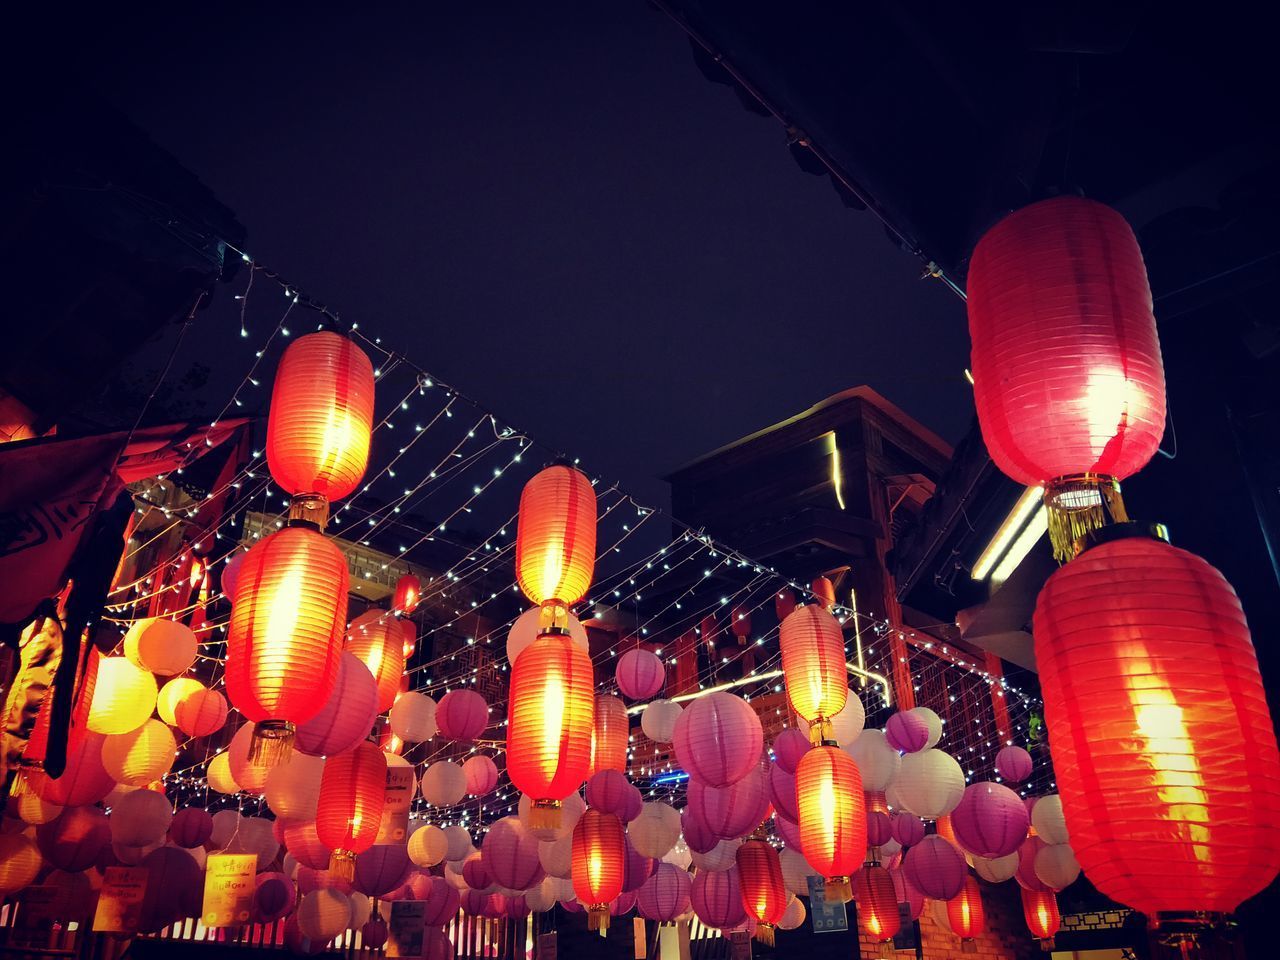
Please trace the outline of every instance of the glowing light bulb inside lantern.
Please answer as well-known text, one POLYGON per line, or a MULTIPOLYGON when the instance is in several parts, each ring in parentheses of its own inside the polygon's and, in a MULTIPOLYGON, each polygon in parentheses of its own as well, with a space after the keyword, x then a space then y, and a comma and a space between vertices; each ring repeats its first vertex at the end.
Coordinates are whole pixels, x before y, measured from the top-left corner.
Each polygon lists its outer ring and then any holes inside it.
POLYGON ((1157 675, 1149 660, 1135 659, 1127 664, 1131 679, 1130 700, 1134 703, 1136 731, 1144 743, 1143 756, 1152 758, 1156 790, 1167 816, 1191 847, 1192 856, 1205 863, 1211 859, 1208 803, 1203 776, 1183 716, 1183 711, 1168 686, 1149 688, 1152 677, 1157 675))

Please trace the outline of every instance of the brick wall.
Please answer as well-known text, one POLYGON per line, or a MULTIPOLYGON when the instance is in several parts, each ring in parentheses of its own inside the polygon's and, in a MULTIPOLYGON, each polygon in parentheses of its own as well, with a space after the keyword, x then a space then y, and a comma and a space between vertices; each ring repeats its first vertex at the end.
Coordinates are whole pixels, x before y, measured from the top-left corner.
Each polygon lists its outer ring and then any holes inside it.
MULTIPOLYGON (((938 924, 933 918, 933 905, 928 903, 919 921, 923 960, 1032 960, 1042 956, 1038 942, 1033 939, 1022 917, 1020 895, 1015 881, 994 885, 979 881, 986 913, 986 932, 974 941, 974 952, 963 952, 961 940, 946 926, 938 924)), ((881 947, 860 936, 859 947, 863 958, 882 957, 881 947)), ((913 954, 903 951, 893 954, 897 960, 906 960, 913 954)))

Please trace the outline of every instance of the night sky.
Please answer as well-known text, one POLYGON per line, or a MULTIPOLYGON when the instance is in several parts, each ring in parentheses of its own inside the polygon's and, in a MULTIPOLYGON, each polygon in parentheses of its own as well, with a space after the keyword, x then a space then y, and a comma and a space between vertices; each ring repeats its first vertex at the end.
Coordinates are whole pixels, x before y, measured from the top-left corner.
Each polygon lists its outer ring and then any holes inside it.
MULTIPOLYGON (((948 439, 956 440, 971 418, 964 306, 938 282, 920 280, 916 259, 892 246, 873 216, 845 209, 826 179, 804 174, 790 158, 781 126, 744 110, 731 88, 708 82, 697 69, 682 31, 639 0, 600 9, 588 3, 440 11, 234 15, 204 6, 174 15, 202 20, 111 22, 80 60, 96 89, 200 177, 248 228, 250 253, 529 432, 623 482, 649 502, 667 502, 663 473, 708 450, 788 416, 845 387, 868 383, 948 439)), ((222 309, 206 314, 182 359, 201 355, 216 368, 219 345, 238 333, 222 309)))

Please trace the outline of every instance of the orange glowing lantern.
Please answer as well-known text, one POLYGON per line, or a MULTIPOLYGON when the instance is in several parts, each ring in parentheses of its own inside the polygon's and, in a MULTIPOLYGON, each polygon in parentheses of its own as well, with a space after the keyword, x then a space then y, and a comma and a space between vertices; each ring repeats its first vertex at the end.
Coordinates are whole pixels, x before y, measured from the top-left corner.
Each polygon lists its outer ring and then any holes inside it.
POLYGON ((335 545, 306 525, 289 526, 259 541, 244 555, 227 638, 226 689, 229 699, 245 718, 255 723, 250 761, 259 766, 271 766, 288 758, 295 726, 310 719, 324 706, 336 683, 346 617, 349 576, 345 557, 335 545))
POLYGON ((628 744, 630 728, 626 706, 620 698, 612 695, 601 695, 595 699, 595 710, 589 776, 606 769, 626 773, 628 744))
POLYGON ((359 483, 367 465, 373 418, 374 372, 368 356, 346 337, 323 330, 300 337, 287 347, 278 365, 271 401, 266 450, 271 477, 294 498, 291 515, 325 525, 329 504, 350 494, 359 483))
POLYGON ((985 912, 978 882, 971 874, 966 877, 965 884, 960 893, 946 902, 946 910, 949 924, 953 932, 963 940, 972 940, 982 935, 985 930, 985 912))
POLYGON ((589 772, 593 732, 593 669, 589 655, 567 633, 543 632, 520 655, 512 668, 508 701, 507 768, 513 785, 531 798, 530 825, 536 829, 558 827, 560 802, 580 787, 589 772))
POLYGON ((389 710, 399 693, 405 665, 405 637, 401 622, 386 611, 371 609, 355 619, 348 630, 345 648, 363 663, 374 677, 378 690, 378 712, 389 710))
POLYGON ((780 640, 782 663, 788 700, 794 711, 808 723, 811 741, 815 744, 833 742, 832 718, 844 708, 848 695, 847 672, 842 631, 839 622, 820 603, 798 607, 780 625, 780 640))
POLYGON ((892 940, 900 928, 900 916, 895 886, 892 875, 883 866, 868 864, 859 869, 854 879, 854 895, 857 905, 857 917, 864 934, 875 942, 886 942, 892 940))
POLYGON ((392 611, 398 616, 407 616, 415 612, 421 602, 422 586, 420 578, 413 574, 405 574, 397 579, 391 606, 392 611))
POLYGON ((743 906, 749 916, 756 921, 756 938, 767 945, 773 946, 775 928, 786 912, 788 897, 777 850, 766 841, 756 836, 742 843, 735 854, 743 906))
POLYGON ((815 602, 825 610, 829 611, 834 607, 836 598, 834 585, 830 579, 824 576, 819 576, 812 580, 810 586, 810 593, 815 597, 815 602))
POLYGON ((572 844, 571 876, 574 892, 580 902, 588 908, 590 930, 607 930, 609 923, 609 904, 622 893, 627 855, 625 833, 621 822, 617 816, 589 808, 582 815, 573 829, 572 844))
POLYGON ((325 761, 317 804, 316 831, 320 840, 332 853, 329 870, 337 877, 351 879, 354 875, 355 857, 372 846, 378 834, 385 804, 387 760, 384 752, 371 742, 363 741, 350 751, 329 758, 325 761))
POLYGON ((1036 890, 1020 887, 1024 918, 1034 938, 1051 942, 1060 928, 1061 918, 1055 892, 1048 889, 1036 890))
POLYGON ((543 607, 542 627, 567 627, 568 608, 584 597, 591 583, 595 560, 597 511, 594 489, 585 474, 568 466, 557 465, 544 469, 528 481, 523 490, 519 507, 516 550, 517 578, 521 589, 531 601, 543 607))
POLYGON ((823 744, 813 747, 803 755, 796 768, 796 790, 801 849, 807 862, 826 878, 826 899, 830 901, 849 901, 851 894, 850 877, 865 860, 867 847, 867 829, 864 796, 860 772, 852 758, 838 747, 823 744))

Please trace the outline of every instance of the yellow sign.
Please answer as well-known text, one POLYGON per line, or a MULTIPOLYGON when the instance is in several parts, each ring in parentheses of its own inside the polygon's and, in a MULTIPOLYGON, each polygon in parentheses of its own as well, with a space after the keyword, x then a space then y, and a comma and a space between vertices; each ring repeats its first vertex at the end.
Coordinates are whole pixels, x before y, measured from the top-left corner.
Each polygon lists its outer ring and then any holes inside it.
POLYGON ((113 866, 106 869, 92 925, 93 932, 127 934, 131 935, 136 932, 140 922, 142 905, 146 892, 149 871, 144 867, 113 866))
POLYGON ((255 878, 257 863, 257 854, 210 854, 207 859, 202 914, 202 923, 209 928, 240 926, 249 923, 253 895, 255 890, 255 878))
POLYGON ((412 767, 388 767, 386 774, 384 809, 375 845, 401 844, 406 843, 409 812, 415 786, 414 771, 412 767))

